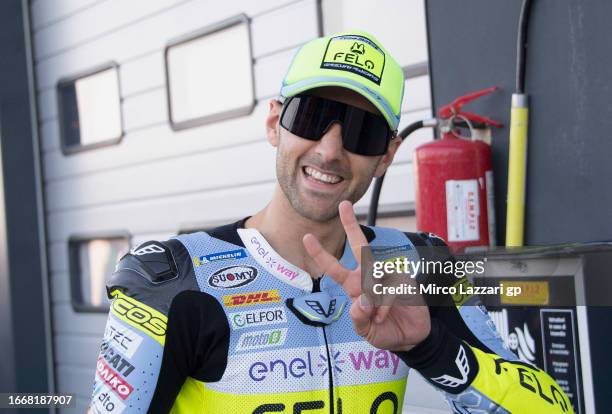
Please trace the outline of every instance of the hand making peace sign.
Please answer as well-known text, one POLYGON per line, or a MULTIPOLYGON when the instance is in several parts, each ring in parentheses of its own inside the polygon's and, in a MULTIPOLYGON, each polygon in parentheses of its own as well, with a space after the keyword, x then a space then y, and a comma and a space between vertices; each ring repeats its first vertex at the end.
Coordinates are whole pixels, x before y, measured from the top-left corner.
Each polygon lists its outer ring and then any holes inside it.
POLYGON ((430 318, 427 306, 415 306, 383 305, 375 308, 362 292, 361 285, 361 255, 362 247, 368 247, 368 242, 359 225, 354 213, 352 205, 349 201, 342 201, 339 206, 339 215, 358 266, 355 270, 350 270, 340 264, 338 260, 323 248, 317 238, 311 234, 306 234, 303 239, 304 246, 309 254, 322 269, 343 287, 352 300, 350 313, 356 333, 364 338, 372 345, 378 348, 399 351, 407 351, 425 339, 430 331, 430 318))

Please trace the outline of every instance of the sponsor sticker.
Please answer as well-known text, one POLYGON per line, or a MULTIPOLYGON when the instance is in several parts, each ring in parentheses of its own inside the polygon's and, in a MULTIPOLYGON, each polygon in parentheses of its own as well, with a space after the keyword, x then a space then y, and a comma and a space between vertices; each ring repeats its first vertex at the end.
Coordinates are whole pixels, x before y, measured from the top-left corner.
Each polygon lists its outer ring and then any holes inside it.
POLYGON ((218 270, 209 277, 208 283, 211 287, 228 289, 242 287, 252 282, 256 279, 258 272, 256 268, 251 266, 232 266, 218 270))
POLYGON ((196 267, 206 263, 222 260, 227 260, 238 259, 247 257, 246 251, 243 249, 238 249, 236 250, 232 250, 214 253, 206 255, 195 257, 193 259, 194 264, 196 267))
POLYGON ((107 342, 103 341, 101 345, 101 349, 100 354, 108 363, 111 366, 124 376, 128 377, 135 368, 130 362, 126 359, 113 347, 107 342))
POLYGON ((115 298, 112 303, 111 310, 113 314, 123 321, 147 334, 163 345, 165 341, 165 336, 167 325, 167 317, 158 311, 126 295, 119 290, 115 290, 110 293, 115 298))
POLYGON ((361 76, 377 84, 380 84, 385 62, 385 54, 375 43, 364 37, 356 35, 344 35, 330 38, 324 57, 320 68, 340 70, 351 72, 361 76))
POLYGON ((115 391, 120 398, 124 400, 130 395, 134 388, 126 381, 108 365, 102 356, 100 356, 97 361, 96 372, 99 377, 114 391, 115 391))
POLYGON ((274 308, 269 308, 244 311, 229 313, 228 317, 233 328, 236 329, 240 329, 258 326, 286 323, 287 322, 286 311, 284 307, 272 307, 274 308))
POLYGON ((259 291, 241 294, 225 295, 223 297, 223 302, 226 307, 236 307, 260 304, 264 304, 277 302, 281 302, 281 298, 278 289, 273 289, 275 290, 259 291))
POLYGON ((260 233, 254 229, 238 229, 238 234, 252 257, 265 269, 280 280, 291 285, 307 291, 312 291, 312 279, 308 273, 302 269, 290 263, 283 258, 274 250, 260 233))
POLYGON ((244 333, 238 338, 238 342, 236 347, 236 351, 241 351, 281 346, 285 343, 288 328, 282 328, 278 329, 244 333))
POLYGON ((104 340, 116 346, 127 356, 131 358, 137 350, 143 341, 143 337, 134 332, 128 328, 119 324, 111 318, 107 324, 104 336, 104 340))
POLYGON ((102 384, 98 393, 94 396, 93 401, 93 405, 96 409, 96 412, 103 413, 109 413, 118 414, 122 413, 125 409, 125 405, 110 388, 106 384, 102 384))
POLYGON ((371 347, 360 349, 359 344, 351 343, 334 350, 333 354, 328 355, 312 348, 289 350, 281 354, 262 354, 254 359, 249 363, 248 370, 249 377, 253 382, 271 381, 278 384, 288 380, 301 380, 307 377, 320 377, 328 374, 330 365, 335 375, 343 372, 346 378, 363 378, 364 374, 369 377, 379 375, 386 378, 393 377, 398 378, 406 374, 407 367, 401 363, 400 358, 391 351, 381 350, 371 347))

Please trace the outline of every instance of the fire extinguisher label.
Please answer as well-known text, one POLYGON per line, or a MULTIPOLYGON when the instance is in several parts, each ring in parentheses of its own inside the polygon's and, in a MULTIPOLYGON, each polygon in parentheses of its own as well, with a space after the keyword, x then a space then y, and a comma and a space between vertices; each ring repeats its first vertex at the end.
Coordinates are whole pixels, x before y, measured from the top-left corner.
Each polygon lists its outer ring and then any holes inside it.
POLYGON ((489 246, 493 247, 496 246, 496 235, 495 214, 494 197, 494 193, 493 172, 489 170, 485 172, 485 177, 487 200, 487 213, 489 233, 489 246))
POLYGON ((446 196, 447 228, 448 240, 452 242, 457 241, 474 241, 480 239, 479 226, 479 219, 480 215, 479 204, 479 191, 478 180, 474 179, 470 180, 449 180, 445 182, 446 196))

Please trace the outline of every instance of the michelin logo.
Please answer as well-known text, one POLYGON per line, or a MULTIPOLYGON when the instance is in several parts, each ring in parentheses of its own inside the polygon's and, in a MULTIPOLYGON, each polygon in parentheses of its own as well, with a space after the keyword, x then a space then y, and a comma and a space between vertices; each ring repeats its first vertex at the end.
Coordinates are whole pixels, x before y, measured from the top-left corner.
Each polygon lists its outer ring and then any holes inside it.
POLYGON ((238 259, 247 257, 245 249, 237 249, 235 250, 226 251, 214 253, 193 258, 193 261, 196 267, 201 265, 215 261, 222 260, 227 260, 238 259))

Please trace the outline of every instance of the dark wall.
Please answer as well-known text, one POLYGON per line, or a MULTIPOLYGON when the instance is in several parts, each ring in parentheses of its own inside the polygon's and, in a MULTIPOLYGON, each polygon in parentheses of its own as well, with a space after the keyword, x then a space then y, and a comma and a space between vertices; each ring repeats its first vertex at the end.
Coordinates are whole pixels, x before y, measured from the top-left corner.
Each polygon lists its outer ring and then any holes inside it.
POLYGON ((49 366, 50 362, 50 339, 48 319, 48 290, 46 285, 45 254, 38 156, 33 99, 30 85, 32 73, 29 61, 29 27, 23 13, 28 4, 19 0, 5 0, 0 2, 0 135, 2 180, 4 203, 0 211, 5 213, 1 218, 6 224, 6 242, 1 246, 0 253, 4 251, 7 257, 3 257, 3 262, 8 264, 8 272, 1 273, 2 285, 9 289, 0 306, 9 314, 13 324, 0 329, 1 343, 8 343, 13 350, 13 372, 0 374, 4 386, 13 388, 0 390, 2 392, 49 392, 52 383, 49 366))
MULTIPOLYGON (((531 104, 529 123, 525 245, 533 245, 612 240, 612 69, 612 1, 606 0, 532 0, 527 53, 526 88, 531 104)), ((519 14, 522 0, 502 1, 478 0, 426 0, 433 104, 437 106, 448 102, 465 93, 493 85, 500 86, 501 90, 464 108, 503 122, 505 127, 494 132, 492 146, 494 161, 496 209, 498 244, 505 242, 505 230, 510 102, 515 87, 516 41, 519 14)), ((609 329, 601 329, 601 322, 610 320, 612 308, 592 306, 587 309, 595 396, 597 412, 608 412, 611 401, 609 372, 612 368, 607 354, 612 340, 609 329)))
MULTIPOLYGON (((533 0, 528 39, 526 85, 531 103, 529 130, 525 243, 531 245, 612 240, 612 132, 612 23, 612 3, 608 0, 533 0)), ((509 123, 510 101, 515 84, 516 38, 521 0, 503 1, 475 0, 450 1, 444 0, 427 0, 427 7, 433 99, 436 106, 445 103, 467 92, 493 85, 501 86, 502 90, 465 108, 503 122, 506 127, 509 123)), ((503 244, 505 237, 508 143, 508 127, 495 132, 493 146, 498 243, 503 244)))

